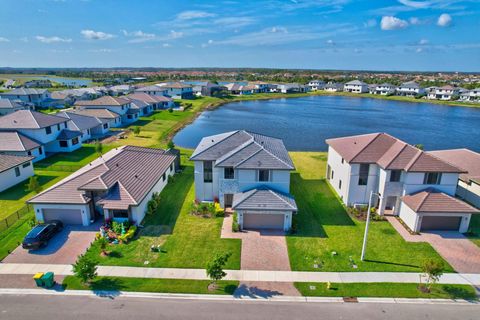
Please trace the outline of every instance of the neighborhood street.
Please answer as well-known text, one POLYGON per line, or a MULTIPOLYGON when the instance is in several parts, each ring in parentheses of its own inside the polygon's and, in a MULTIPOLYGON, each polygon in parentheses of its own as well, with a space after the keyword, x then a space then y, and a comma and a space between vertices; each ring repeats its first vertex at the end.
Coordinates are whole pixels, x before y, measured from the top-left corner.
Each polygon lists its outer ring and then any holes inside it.
POLYGON ((68 318, 87 319, 195 319, 271 319, 274 315, 275 319, 386 319, 392 320, 399 319, 424 319, 449 320, 460 319, 464 320, 477 319, 480 311, 480 305, 427 304, 391 303, 343 303, 339 302, 327 303, 283 302, 268 301, 264 302, 252 301, 219 301, 154 298, 98 297, 78 296, 2 295, 0 299, 0 318, 6 320, 13 319, 17 320, 30 319, 63 319, 68 318))

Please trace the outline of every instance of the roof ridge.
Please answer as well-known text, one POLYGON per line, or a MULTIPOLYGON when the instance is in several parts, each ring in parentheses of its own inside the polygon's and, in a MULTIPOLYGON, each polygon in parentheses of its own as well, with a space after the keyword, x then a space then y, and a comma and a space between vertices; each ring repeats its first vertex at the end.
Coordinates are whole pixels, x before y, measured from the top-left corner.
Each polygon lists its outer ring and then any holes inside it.
POLYGON ((425 196, 424 197, 415 210, 416 211, 420 211, 421 209, 421 208, 427 199, 430 194, 429 189, 426 189, 420 192, 425 192, 425 196))
POLYGON ((26 149, 26 148, 20 136, 20 133, 16 131, 14 131, 18 140, 22 146, 25 151, 26 149))
MULTIPOLYGON (((397 154, 391 159, 385 167, 386 168, 388 168, 396 159, 405 149, 408 145, 408 144, 400 140, 397 141, 400 142, 404 144, 397 154)), ((389 150, 392 148, 393 148, 394 144, 392 144, 391 148, 389 150)), ((388 153, 388 150, 387 151, 388 153)))
MULTIPOLYGON (((407 173, 410 169, 416 162, 421 155, 422 155, 423 151, 417 148, 417 153, 410 161, 407 165, 405 169, 406 172, 407 170, 407 173)), ((413 146, 412 146, 412 147, 416 148, 413 146)))
POLYGON ((34 116, 32 111, 28 112, 28 113, 34 121, 36 124, 38 128, 42 128, 41 127, 37 120, 34 116))
POLYGON ((290 207, 292 207, 291 204, 280 196, 280 193, 278 193, 275 191, 269 188, 267 188, 267 190, 278 198, 285 203, 290 207))
POLYGON ((253 140, 249 140, 247 141, 241 145, 227 153, 220 158, 215 161, 215 165, 221 164, 223 162, 227 160, 238 152, 244 149, 250 145, 254 142, 253 140))
MULTIPOLYGON (((295 169, 294 166, 291 165, 287 163, 283 160, 279 158, 279 157, 275 155, 267 149, 261 145, 262 149, 260 149, 265 151, 278 160, 283 163, 287 166, 293 168, 291 169, 295 169)), ((258 142, 254 141, 254 142, 258 144, 258 142)), ((287 153, 288 155, 288 152, 287 153)))
POLYGON ((258 188, 255 188, 251 189, 245 192, 242 192, 243 194, 248 193, 250 193, 245 197, 238 203, 235 205, 237 206, 244 202, 248 199, 259 190, 258 188))
MULTIPOLYGON (((237 133, 241 131, 239 130, 233 130, 231 134, 215 143, 206 148, 197 154, 195 154, 195 158, 196 157, 200 155, 206 151, 210 149, 214 146, 237 133)), ((212 136, 210 136, 206 137, 203 139, 208 138, 212 136)))
MULTIPOLYGON (((375 138, 374 138, 368 143, 358 152, 356 154, 349 162, 355 161, 353 160, 361 153, 377 139, 380 135, 385 134, 381 132, 376 132, 378 133, 374 133, 376 134, 375 138)), ((364 134, 367 135, 369 134, 364 134)))
POLYGON ((133 202, 135 205, 139 203, 133 198, 133 197, 127 189, 118 179, 116 182, 117 183, 118 183, 120 187, 124 188, 123 189, 127 194, 133 202))
MULTIPOLYGON (((257 154, 263 150, 262 148, 258 150, 253 153, 248 157, 245 159, 241 161, 235 166, 234 167, 234 168, 239 166, 245 162, 250 159, 257 154)), ((254 143, 256 142, 254 141, 253 141, 254 143)))

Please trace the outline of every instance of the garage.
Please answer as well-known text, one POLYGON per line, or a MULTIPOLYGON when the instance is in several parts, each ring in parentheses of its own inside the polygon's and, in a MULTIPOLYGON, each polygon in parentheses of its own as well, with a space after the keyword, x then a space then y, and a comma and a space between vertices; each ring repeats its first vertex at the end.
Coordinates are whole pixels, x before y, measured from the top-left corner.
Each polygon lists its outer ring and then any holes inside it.
POLYGON ((285 214, 278 214, 265 212, 263 213, 244 213, 243 218, 243 229, 274 229, 283 230, 284 226, 285 214))
POLYGON ((456 216, 423 216, 421 224, 421 231, 434 230, 441 230, 458 231, 461 223, 462 217, 456 216))
POLYGON ((51 208, 43 209, 43 220, 45 221, 58 220, 62 221, 66 225, 82 225, 82 214, 80 209, 65 209, 51 208))

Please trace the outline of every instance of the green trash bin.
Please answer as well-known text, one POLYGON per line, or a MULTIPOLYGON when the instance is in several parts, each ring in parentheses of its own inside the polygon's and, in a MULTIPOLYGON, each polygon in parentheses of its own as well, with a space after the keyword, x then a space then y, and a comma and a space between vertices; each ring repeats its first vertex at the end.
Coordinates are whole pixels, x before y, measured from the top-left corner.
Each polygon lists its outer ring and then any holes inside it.
POLYGON ((53 287, 55 283, 54 278, 54 273, 52 272, 46 272, 41 278, 41 279, 43 282, 45 287, 47 288, 51 288, 53 287))
POLYGON ((33 277, 34 281, 35 279, 36 284, 38 287, 42 287, 44 286, 44 282, 43 282, 42 278, 44 274, 45 273, 40 272, 38 273, 36 273, 33 277))

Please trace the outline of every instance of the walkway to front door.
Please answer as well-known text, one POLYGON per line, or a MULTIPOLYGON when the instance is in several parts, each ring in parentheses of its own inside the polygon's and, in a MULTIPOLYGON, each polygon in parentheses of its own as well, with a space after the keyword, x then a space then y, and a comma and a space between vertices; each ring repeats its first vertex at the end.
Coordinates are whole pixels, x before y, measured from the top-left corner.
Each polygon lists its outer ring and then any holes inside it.
MULTIPOLYGON (((224 219, 221 234, 221 238, 234 238, 242 240, 241 265, 241 270, 264 270, 287 271, 291 270, 285 236, 283 231, 265 230, 248 230, 240 232, 232 232, 232 227, 233 215, 229 214, 224 219)), ((237 295, 299 295, 292 283, 261 283, 253 282, 249 283, 245 282, 240 284, 237 295)))

